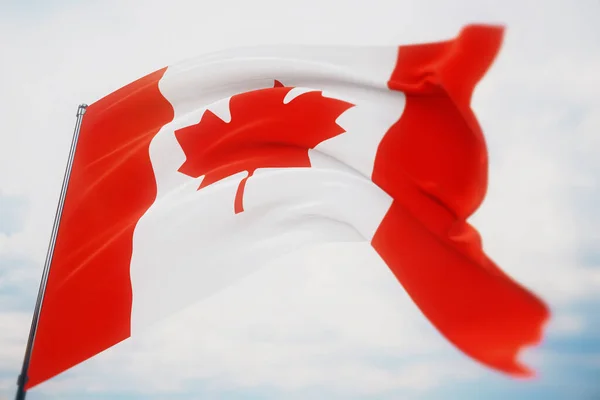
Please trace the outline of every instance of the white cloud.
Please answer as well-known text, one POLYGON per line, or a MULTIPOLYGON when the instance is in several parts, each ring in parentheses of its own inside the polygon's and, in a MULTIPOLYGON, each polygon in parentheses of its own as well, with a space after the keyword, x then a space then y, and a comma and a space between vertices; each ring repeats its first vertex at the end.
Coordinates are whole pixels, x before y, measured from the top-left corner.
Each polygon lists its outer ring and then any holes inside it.
POLYGON ((0 312, 0 325, 3 329, 0 329, 0 342, 3 346, 0 346, 0 371, 5 371, 21 362, 24 353, 26 340, 29 329, 29 325, 31 322, 31 316, 26 313, 8 312, 0 312))
POLYGON ((580 315, 572 314, 566 314, 562 315, 558 315, 550 321, 553 327, 553 331, 555 334, 568 335, 581 333, 585 329, 586 325, 584 318, 580 315))
MULTIPOLYGON (((576 209, 575 188, 583 186, 600 199, 597 183, 600 122, 598 117, 600 84, 599 3, 590 0, 573 3, 524 1, 518 7, 490 1, 420 2, 306 0, 302 2, 232 1, 204 3, 188 0, 158 1, 108 0, 101 3, 81 2, 64 7, 59 3, 46 15, 13 14, 0 24, 2 54, 0 108, 0 182, 2 191, 27 197, 30 207, 23 232, 0 236, 0 257, 28 257, 38 266, 27 269, 33 275, 40 276, 78 104, 94 100, 154 69, 205 52, 238 45, 265 43, 404 43, 452 37, 465 22, 506 22, 508 34, 500 58, 476 92, 473 102, 490 145, 491 167, 489 196, 474 220, 483 235, 485 248, 505 270, 544 296, 559 311, 555 332, 574 332, 581 328, 576 316, 561 312, 563 305, 598 296, 600 284, 599 272, 580 265, 580 244, 600 237, 588 221, 597 218, 597 211, 576 209), (571 121, 573 112, 580 114, 579 120, 571 121)), ((159 326, 146 337, 126 342, 40 388, 49 391, 114 388, 133 384, 131 389, 166 390, 184 386, 183 379, 203 379, 221 386, 267 385, 288 389, 314 385, 372 394, 394 389, 420 390, 445 380, 474 378, 481 372, 437 336, 384 268, 365 261, 365 268, 345 270, 344 255, 332 256, 332 266, 280 264, 269 268, 159 326), (475 371, 458 377, 456 365, 475 371), (392 364, 373 360, 380 356, 392 364)), ((0 368, 17 373, 30 316, 0 313, 0 368)), ((348 253, 346 257, 361 257, 360 253, 348 253)))

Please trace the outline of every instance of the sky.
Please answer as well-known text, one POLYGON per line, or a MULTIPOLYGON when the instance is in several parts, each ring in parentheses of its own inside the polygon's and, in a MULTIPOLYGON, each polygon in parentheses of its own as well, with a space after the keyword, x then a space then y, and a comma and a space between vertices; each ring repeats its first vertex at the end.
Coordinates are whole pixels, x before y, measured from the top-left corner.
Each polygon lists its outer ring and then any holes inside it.
POLYGON ((280 260, 212 297, 164 321, 139 338, 128 340, 31 391, 29 399, 443 399, 599 399, 600 391, 600 232, 594 228, 600 224, 600 133, 600 1, 450 1, 318 0, 286 1, 102 0, 0 0, 0 400, 13 398, 73 131, 77 104, 93 102, 129 82, 166 65, 212 51, 246 45, 291 43, 394 45, 452 38, 467 23, 500 23, 507 27, 505 43, 495 64, 476 89, 472 104, 486 136, 490 157, 490 179, 487 199, 471 221, 482 233, 485 251, 508 273, 542 297, 554 312, 542 344, 523 353, 523 359, 540 373, 534 380, 515 380, 489 370, 460 354, 431 327, 392 276, 366 249, 324 248, 313 254, 280 260))

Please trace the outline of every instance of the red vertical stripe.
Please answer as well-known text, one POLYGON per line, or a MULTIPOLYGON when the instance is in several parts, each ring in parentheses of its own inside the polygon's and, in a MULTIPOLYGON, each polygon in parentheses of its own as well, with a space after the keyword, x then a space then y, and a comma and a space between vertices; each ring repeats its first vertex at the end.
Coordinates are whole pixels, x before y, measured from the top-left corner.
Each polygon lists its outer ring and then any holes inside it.
POLYGON ((436 328, 462 351, 486 365, 511 374, 525 375, 530 372, 516 360, 520 347, 539 341, 541 328, 550 313, 542 302, 499 270, 483 252, 479 233, 465 221, 482 203, 487 187, 487 152, 482 133, 470 107, 471 92, 493 61, 502 41, 502 28, 472 26, 465 29, 456 40, 432 44, 400 47, 397 64, 389 83, 389 88, 407 93, 406 107, 402 116, 381 141, 376 158, 372 180, 394 198, 393 204, 371 242, 416 304, 436 328))
POLYGON ((159 129, 174 118, 172 107, 158 90, 158 82, 164 73, 163 69, 134 82, 91 105, 84 116, 47 286, 30 365, 28 389, 87 359, 129 337, 132 296, 129 269, 132 250, 133 233, 137 222, 154 201, 156 194, 156 185, 149 157, 149 144, 159 129))

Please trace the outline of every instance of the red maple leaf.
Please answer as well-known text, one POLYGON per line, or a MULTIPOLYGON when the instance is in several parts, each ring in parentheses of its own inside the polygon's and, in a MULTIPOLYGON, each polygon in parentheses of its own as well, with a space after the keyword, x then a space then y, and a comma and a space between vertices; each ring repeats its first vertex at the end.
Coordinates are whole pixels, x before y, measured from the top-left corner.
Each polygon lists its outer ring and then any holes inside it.
POLYGON ((346 132, 335 121, 339 116, 353 105, 337 99, 323 97, 321 92, 314 91, 299 95, 285 105, 284 98, 293 88, 284 86, 276 80, 274 87, 251 91, 232 96, 229 103, 231 116, 231 122, 225 122, 209 110, 205 111, 199 123, 176 131, 175 135, 186 156, 186 160, 178 171, 195 178, 205 175, 199 189, 239 172, 247 171, 249 175, 240 182, 234 204, 235 213, 243 212, 243 191, 247 180, 257 168, 294 167, 310 167, 308 150, 313 148, 321 142, 346 132))

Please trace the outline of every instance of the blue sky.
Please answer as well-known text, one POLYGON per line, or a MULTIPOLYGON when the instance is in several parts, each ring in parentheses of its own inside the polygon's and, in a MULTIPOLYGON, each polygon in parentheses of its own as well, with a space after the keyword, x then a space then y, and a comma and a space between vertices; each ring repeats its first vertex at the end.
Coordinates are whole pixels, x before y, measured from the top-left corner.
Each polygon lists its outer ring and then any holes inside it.
POLYGON ((3 195, 0 191, 0 221, 2 221, 2 225, 0 225, 0 232, 6 235, 10 235, 20 231, 23 227, 22 225, 27 204, 26 199, 18 196, 3 195))
MULTIPOLYGON (((600 186, 600 112, 600 27, 596 22, 600 4, 594 0, 537 2, 532 0, 509 6, 490 1, 420 2, 307 0, 293 3, 266 0, 201 3, 190 0, 22 1, 0 0, 0 40, 2 88, 0 95, 0 400, 12 398, 35 300, 78 104, 96 99, 150 71, 205 52, 233 46, 272 43, 394 44, 448 38, 468 22, 493 22, 507 25, 507 39, 496 63, 477 90, 472 103, 488 140, 491 164, 489 196, 472 221, 482 233, 486 251, 509 273, 548 301, 554 313, 543 344, 523 355, 541 374, 535 381, 516 381, 485 369, 459 354, 427 324, 388 272, 375 266, 347 270, 344 256, 332 256, 326 269, 314 258, 282 261, 162 323, 143 337, 127 341, 30 392, 30 399, 390 399, 600 399, 600 231, 600 186)), ((359 252, 345 257, 367 257, 359 252)))

